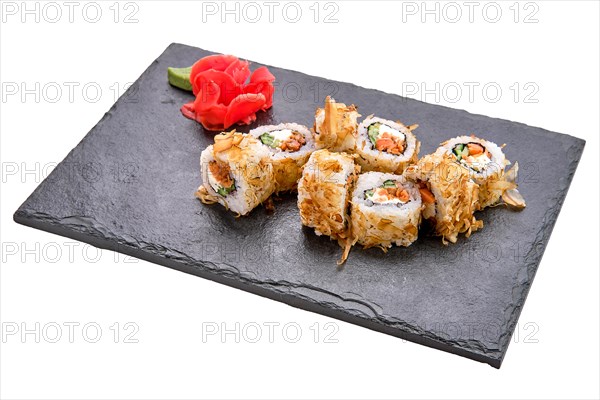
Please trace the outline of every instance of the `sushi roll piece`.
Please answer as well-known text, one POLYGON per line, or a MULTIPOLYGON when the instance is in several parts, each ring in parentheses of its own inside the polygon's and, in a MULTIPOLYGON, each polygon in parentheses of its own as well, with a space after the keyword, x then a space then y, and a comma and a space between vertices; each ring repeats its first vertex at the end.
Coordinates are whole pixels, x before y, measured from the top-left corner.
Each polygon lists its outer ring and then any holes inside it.
POLYGON ((408 246, 417 240, 422 208, 421 195, 416 184, 399 175, 377 172, 367 172, 359 175, 352 197, 351 215, 352 237, 354 243, 362 244, 365 248, 374 247, 380 247, 385 251, 394 244, 398 246, 408 246))
MULTIPOLYGON (((505 169, 510 163, 506 158, 501 147, 492 142, 472 136, 460 136, 449 140, 441 144, 451 155, 455 161, 466 169, 475 183, 479 184, 479 205, 481 209, 498 203, 503 194, 508 191, 515 192, 517 185, 505 176, 505 169)), ((516 175, 518 167, 512 172, 516 175)), ((526 206, 523 200, 522 207, 526 206)))
POLYGON ((357 131, 358 125, 357 120, 360 115, 354 105, 347 106, 343 103, 338 103, 328 95, 325 100, 324 108, 318 108, 315 113, 315 122, 313 128, 315 135, 316 146, 320 149, 326 148, 334 152, 353 152, 356 144, 357 131))
POLYGON ((246 215, 257 206, 268 199, 274 191, 273 166, 269 159, 269 150, 262 145, 259 140, 249 135, 232 131, 216 135, 214 144, 209 146, 201 153, 200 164, 203 184, 199 188, 195 195, 204 203, 209 204, 218 203, 235 213, 239 215, 246 215))
POLYGON ((423 207, 422 217, 432 225, 434 235, 441 236, 444 244, 449 242, 456 243, 459 233, 464 233, 468 238, 471 233, 483 227, 483 222, 475 218, 474 213, 479 207, 478 185, 471 180, 468 171, 457 163, 445 148, 438 148, 435 153, 422 157, 417 164, 408 166, 403 175, 417 182, 421 196, 423 207))
POLYGON ((275 187, 276 192, 288 191, 296 189, 298 181, 302 174, 302 166, 307 162, 310 155, 315 149, 314 136, 312 132, 304 126, 293 123, 288 123, 284 124, 263 126, 253 129, 249 134, 259 140, 269 151, 274 173, 275 187))
POLYGON ((325 149, 314 151, 303 169, 303 173, 298 185, 298 206, 302 224, 314 229, 317 235, 325 235, 337 241, 340 246, 345 249, 340 264, 345 260, 351 246, 350 235, 349 203, 352 191, 359 169, 355 164, 353 157, 344 153, 332 153, 325 149))
POLYGON ((376 171, 401 174, 408 165, 413 164, 417 161, 420 148, 420 143, 412 132, 419 125, 412 125, 408 127, 399 122, 395 122, 370 115, 360 125, 358 129, 358 135, 355 152, 358 154, 357 162, 361 165, 362 171, 376 171))

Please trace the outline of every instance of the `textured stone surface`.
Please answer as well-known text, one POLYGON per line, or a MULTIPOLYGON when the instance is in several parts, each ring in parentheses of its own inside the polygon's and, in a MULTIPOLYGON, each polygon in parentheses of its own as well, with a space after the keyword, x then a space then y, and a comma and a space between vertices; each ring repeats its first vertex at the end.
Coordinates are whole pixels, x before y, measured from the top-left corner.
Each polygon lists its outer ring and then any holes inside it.
POLYGON ((149 68, 15 213, 14 221, 137 257, 365 327, 484 362, 499 367, 585 144, 581 139, 509 121, 481 116, 283 69, 270 67, 277 79, 274 107, 242 132, 264 123, 296 122, 311 126, 314 110, 329 93, 340 101, 357 104, 363 117, 371 113, 420 125, 416 133, 423 144, 421 154, 431 153, 442 140, 464 133, 476 133, 497 143, 506 143, 505 153, 511 161, 520 161, 520 190, 529 205, 523 212, 515 212, 499 207, 479 213, 485 224, 484 230, 445 248, 437 238, 422 238, 409 248, 395 248, 385 254, 377 249, 353 249, 343 271, 335 268, 340 251, 337 245, 301 226, 293 195, 277 202, 273 215, 258 207, 249 217, 236 219, 219 206, 205 206, 192 196, 200 181, 199 154, 212 140, 213 135, 180 115, 179 108, 193 96, 168 85, 166 73, 167 66, 187 66, 209 52, 173 43, 149 68))

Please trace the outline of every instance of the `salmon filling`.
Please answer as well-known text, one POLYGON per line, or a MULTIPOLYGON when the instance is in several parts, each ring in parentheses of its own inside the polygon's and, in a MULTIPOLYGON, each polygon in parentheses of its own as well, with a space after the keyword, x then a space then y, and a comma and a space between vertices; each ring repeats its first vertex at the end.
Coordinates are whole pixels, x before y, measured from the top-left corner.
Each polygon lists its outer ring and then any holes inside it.
POLYGON ((465 144, 457 144, 452 151, 457 160, 460 164, 477 172, 483 171, 491 162, 491 157, 489 152, 481 143, 470 142, 465 144))
POLYGON ((209 183, 215 192, 224 197, 225 197, 236 189, 235 184, 235 180, 231 177, 229 165, 215 161, 210 161, 208 167, 208 177, 209 183))
POLYGON ((396 155, 403 154, 406 148, 406 137, 403 133, 385 124, 377 122, 372 124, 368 128, 368 136, 374 148, 380 151, 396 155))
POLYGON ((410 201, 410 195, 400 182, 391 180, 387 180, 379 187, 370 189, 365 191, 364 195, 368 205, 383 204, 393 204, 398 206, 402 206, 410 201))
POLYGON ((304 136, 300 133, 296 131, 292 131, 291 129, 284 129, 265 133, 260 136, 261 143, 275 149, 279 148, 283 151, 292 152, 298 151, 306 142, 304 136))
POLYGON ((423 203, 428 204, 434 204, 435 202, 435 197, 428 187, 427 186, 425 182, 419 182, 418 185, 418 189, 420 193, 421 197, 423 203))

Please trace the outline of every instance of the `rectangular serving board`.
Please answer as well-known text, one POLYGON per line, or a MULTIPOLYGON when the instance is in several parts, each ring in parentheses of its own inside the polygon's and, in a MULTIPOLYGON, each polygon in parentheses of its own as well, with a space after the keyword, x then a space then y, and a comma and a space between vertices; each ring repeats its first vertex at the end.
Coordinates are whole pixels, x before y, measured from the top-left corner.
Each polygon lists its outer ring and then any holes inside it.
MULTIPOLYGON (((238 128, 242 133, 262 124, 293 122, 311 126, 315 108, 321 105, 326 95, 333 95, 338 101, 356 104, 364 117, 370 114, 419 125, 415 135, 422 141, 421 155, 433 152, 442 140, 471 132, 505 146, 507 159, 520 162, 519 187, 529 206, 519 213, 499 206, 479 213, 485 228, 452 246, 444 246, 439 238, 423 237, 408 248, 394 248, 385 253, 378 249, 354 248, 343 270, 335 266, 341 252, 336 243, 301 226, 294 194, 277 200, 272 214, 259 206, 248 217, 236 218, 218 205, 204 206, 193 195, 200 182, 199 160, 200 152, 213 141, 214 133, 205 131, 200 125, 181 116, 179 107, 194 98, 191 94, 168 85, 166 67, 185 67, 212 52, 180 44, 172 44, 159 56, 99 122, 36 189, 14 214, 15 222, 139 258, 367 328, 500 367, 525 300, 584 147, 584 140, 514 122, 487 117, 284 69, 268 66, 277 78, 273 109, 260 113, 255 124, 238 128)), ((251 69, 263 64, 252 62, 251 69)))

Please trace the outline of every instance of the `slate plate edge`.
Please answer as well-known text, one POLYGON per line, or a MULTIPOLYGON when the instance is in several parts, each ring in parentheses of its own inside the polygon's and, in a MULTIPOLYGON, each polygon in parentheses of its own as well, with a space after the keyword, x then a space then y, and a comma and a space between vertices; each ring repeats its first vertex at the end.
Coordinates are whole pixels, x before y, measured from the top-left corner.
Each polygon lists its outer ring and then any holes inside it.
MULTIPOLYGON (((448 341, 443 338, 401 323, 389 324, 355 309, 352 313, 350 308, 342 308, 331 302, 318 302, 293 290, 294 284, 278 282, 266 282, 242 276, 235 266, 223 263, 215 264, 178 257, 176 253, 167 248, 151 244, 144 248, 133 246, 124 239, 113 236, 106 236, 101 230, 77 223, 65 224, 59 219, 27 209, 19 209, 14 215, 14 221, 23 225, 86 243, 102 249, 114 251, 219 283, 277 301, 282 302, 291 306, 340 320, 416 343, 488 364, 496 368, 500 368, 503 351, 486 352, 478 351, 477 341, 473 341, 473 347, 467 349, 463 344, 461 348, 452 341, 448 341), (160 249, 171 254, 169 255, 155 251, 160 249)), ((67 217, 76 220, 83 217, 67 217)), ((332 294, 346 302, 347 300, 332 294)))
POLYGON ((546 249, 549 243, 550 237, 556 223, 569 189, 572 183, 574 175, 581 159, 586 141, 581 139, 574 142, 573 146, 575 149, 576 158, 572 159, 569 165, 569 173, 565 178, 568 183, 562 189, 555 205, 555 207, 548 209, 544 216, 544 222, 549 220, 552 222, 542 224, 542 228, 537 233, 533 243, 543 243, 543 247, 540 250, 539 254, 535 254, 536 250, 534 246, 525 257, 526 260, 532 254, 534 258, 525 264, 527 271, 527 279, 522 282, 517 282, 513 288, 513 295, 514 306, 507 321, 508 323, 508 328, 500 341, 500 347, 505 349, 500 358, 500 366, 505 356, 517 323, 532 284, 546 249), (514 293, 514 289, 518 289, 517 293, 514 293))

